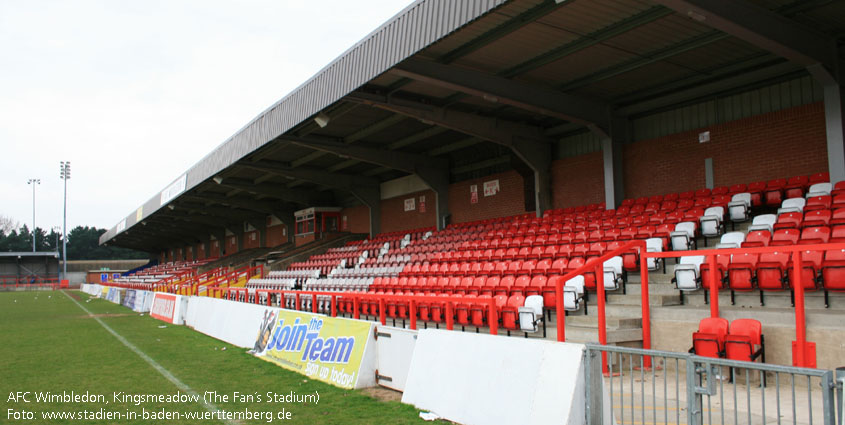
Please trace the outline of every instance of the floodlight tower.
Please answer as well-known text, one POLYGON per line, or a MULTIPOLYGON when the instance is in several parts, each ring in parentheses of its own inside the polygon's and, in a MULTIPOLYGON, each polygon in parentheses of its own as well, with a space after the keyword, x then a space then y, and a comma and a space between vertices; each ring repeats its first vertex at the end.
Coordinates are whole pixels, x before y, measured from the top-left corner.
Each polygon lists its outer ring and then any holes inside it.
POLYGON ((63 227, 62 242, 63 244, 62 253, 63 271, 62 278, 67 280, 67 234, 66 230, 67 202, 67 180, 70 179, 70 161, 60 161, 60 177, 64 182, 63 212, 63 227))
POLYGON ((31 233, 32 235, 32 251, 35 252, 36 248, 35 222, 36 212, 35 193, 36 185, 40 185, 40 179, 31 178, 33 179, 28 179, 27 183, 31 185, 33 190, 33 220, 32 224, 33 224, 31 233))

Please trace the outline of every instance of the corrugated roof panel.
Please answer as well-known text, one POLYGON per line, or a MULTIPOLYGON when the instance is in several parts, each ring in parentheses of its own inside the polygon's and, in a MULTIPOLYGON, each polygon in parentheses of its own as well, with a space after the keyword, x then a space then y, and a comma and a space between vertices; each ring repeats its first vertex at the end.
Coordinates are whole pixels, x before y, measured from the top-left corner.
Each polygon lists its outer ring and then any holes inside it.
POLYGON ((529 82, 538 82, 545 85, 554 86, 583 77, 601 69, 635 58, 633 55, 599 44, 580 51, 561 60, 554 62, 522 75, 517 79, 529 82))
POLYGON ((585 35, 655 6, 649 2, 637 1, 595 0, 590 1, 574 1, 546 16, 539 20, 539 23, 583 35, 585 35))
POLYGON ((615 99, 627 93, 652 86, 661 82, 687 76, 691 72, 687 69, 667 62, 655 62, 632 71, 618 75, 612 78, 604 79, 593 84, 578 89, 574 92, 590 95, 589 96, 605 99, 615 99))
POLYGON ((672 14, 639 27, 635 30, 626 32, 603 43, 605 44, 632 53, 645 54, 665 48, 683 40, 690 38, 712 31, 712 29, 699 24, 691 20, 672 14))
POLYGON ((824 6, 795 17, 795 20, 802 22, 818 31, 822 31, 830 35, 836 35, 840 37, 845 33, 845 2, 838 1, 830 3, 824 6))
POLYGON ((436 98, 445 98, 455 93, 455 91, 450 89, 423 83, 416 81, 412 81, 402 87, 402 91, 416 94, 427 97, 436 98))
POLYGON ((545 0, 533 0, 531 1, 518 1, 509 3, 465 27, 451 36, 442 40, 427 48, 421 53, 424 57, 437 58, 444 55, 457 48, 473 40, 489 31, 507 22, 516 16, 535 6, 545 0))
POLYGON ((547 51, 551 48, 577 39, 579 35, 546 25, 535 23, 523 27, 513 32, 507 37, 490 44, 456 61, 455 64, 481 70, 492 73, 497 73, 536 56, 547 51))
POLYGON ((756 54, 763 52, 763 50, 735 38, 726 38, 709 44, 701 48, 684 52, 674 56, 668 60, 676 64, 681 65, 689 69, 698 71, 715 68, 722 64, 729 64, 737 62, 756 54))

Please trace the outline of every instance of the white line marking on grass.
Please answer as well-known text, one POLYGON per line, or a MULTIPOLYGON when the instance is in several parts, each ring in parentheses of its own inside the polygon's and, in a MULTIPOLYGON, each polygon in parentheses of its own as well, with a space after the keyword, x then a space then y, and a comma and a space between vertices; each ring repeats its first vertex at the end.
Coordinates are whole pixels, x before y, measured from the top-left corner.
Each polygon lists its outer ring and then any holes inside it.
MULTIPOLYGON (((104 328, 124 345, 140 357, 179 389, 193 396, 199 396, 199 394, 190 387, 182 382, 161 365, 115 331, 98 317, 94 315, 86 308, 74 299, 64 291, 60 291, 67 297, 104 328)), ((221 410, 214 405, 203 401, 204 408, 210 412, 215 412, 221 410)), ((228 424, 235 424, 238 423, 227 420, 220 420, 228 424)))

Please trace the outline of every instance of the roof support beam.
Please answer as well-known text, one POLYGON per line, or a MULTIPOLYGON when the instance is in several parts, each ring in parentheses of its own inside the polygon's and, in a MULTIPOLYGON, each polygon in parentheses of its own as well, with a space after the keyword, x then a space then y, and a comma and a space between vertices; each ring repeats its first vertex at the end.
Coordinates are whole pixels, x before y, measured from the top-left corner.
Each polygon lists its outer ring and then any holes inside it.
POLYGON ((614 119, 613 131, 611 137, 603 138, 602 143, 604 175, 604 184, 605 204, 607 209, 615 209, 625 197, 624 190, 624 175, 623 146, 628 137, 628 123, 627 119, 619 117, 614 119))
POLYGON ((256 201, 239 197, 230 197, 220 194, 214 194, 206 192, 201 194, 190 194, 184 195, 181 197, 198 202, 202 202, 223 205, 227 205, 269 215, 275 210, 274 202, 266 202, 256 201))
MULTIPOLYGON (((351 144, 396 124, 397 124, 406 118, 394 115, 373 124, 355 132, 343 138, 343 143, 351 144)), ((323 156, 326 153, 318 151, 291 162, 291 166, 298 167, 323 156)))
POLYGON ((790 19, 744 0, 655 0, 659 3, 706 25, 766 50, 786 58, 805 67, 816 65, 823 65, 816 69, 816 77, 823 84, 836 81, 837 55, 835 39, 818 33, 790 19))
POLYGON ((236 178, 232 178, 226 177, 219 184, 223 186, 272 197, 296 204, 307 206, 313 206, 322 203, 331 202, 324 196, 319 196, 312 191, 306 190, 286 188, 280 185, 265 183, 256 184, 249 180, 236 178))
POLYGON ((655 6, 623 20, 614 23, 561 46, 550 50, 500 73, 502 77, 508 78, 520 75, 573 54, 651 22, 671 14, 671 10, 661 6, 655 6))
POLYGON ((391 72, 419 81, 480 97, 540 114, 554 117, 584 125, 602 135, 608 135, 610 105, 593 99, 557 92, 552 89, 540 87, 468 69, 425 61, 411 58, 399 65, 391 72))
POLYGON ((551 198, 550 175, 552 141, 544 136, 542 129, 512 122, 499 120, 468 113, 404 101, 400 103, 382 96, 359 92, 347 96, 352 100, 435 124, 510 148, 513 152, 535 172, 535 199, 538 216, 542 216, 543 212, 551 207, 551 198))
POLYGON ((243 166, 278 175, 306 181, 320 185, 349 192, 370 209, 370 221, 371 237, 380 232, 380 182, 376 179, 364 176, 326 172, 318 169, 301 167, 296 169, 289 165, 277 162, 264 161, 243 166))
MULTIPOLYGON (((309 139, 290 136, 281 136, 286 140, 297 145, 365 162, 371 163, 417 175, 435 192, 438 212, 438 230, 443 224, 443 220, 449 214, 448 205, 448 190, 449 180, 448 161, 427 156, 360 146, 319 139, 309 139)), ((358 199, 365 203, 364 199, 372 199, 372 193, 352 192, 358 199)), ((373 216, 373 209, 371 206, 371 221, 375 220, 373 216)), ((371 223, 371 230, 378 227, 371 223)))

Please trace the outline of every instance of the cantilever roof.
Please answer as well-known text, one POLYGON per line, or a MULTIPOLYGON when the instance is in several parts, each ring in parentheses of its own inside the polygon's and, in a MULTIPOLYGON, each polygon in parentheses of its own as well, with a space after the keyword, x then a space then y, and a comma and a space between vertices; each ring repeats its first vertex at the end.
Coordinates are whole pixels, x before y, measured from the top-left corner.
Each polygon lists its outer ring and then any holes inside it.
MULTIPOLYGON (((787 50, 747 41, 679 11, 679 5, 712 5, 704 0, 419 0, 385 23, 276 104, 270 107, 163 190, 101 237, 100 242, 152 251, 195 243, 212 232, 280 212, 321 205, 349 206, 359 202, 346 191, 318 177, 304 178, 311 171, 373 185, 410 174, 407 166, 359 160, 318 148, 320 142, 378 150, 386 157, 413 157, 448 163, 452 182, 522 166, 510 147, 436 121, 443 114, 475 119, 493 129, 517 128, 536 135, 557 152, 596 145, 591 131, 602 130, 603 110, 628 118, 635 138, 654 137, 656 130, 639 128, 637 122, 652 122, 663 113, 677 114, 678 119, 658 131, 678 131, 675 121, 688 121, 693 129, 729 119, 819 100, 819 90, 802 62, 787 50), (311 118, 322 112, 332 117, 329 125, 321 129, 311 118)), ((755 8, 771 22, 782 22, 784 33, 792 29, 831 43, 839 61, 845 25, 845 2, 826 0, 743 0, 735 4, 755 8)))

